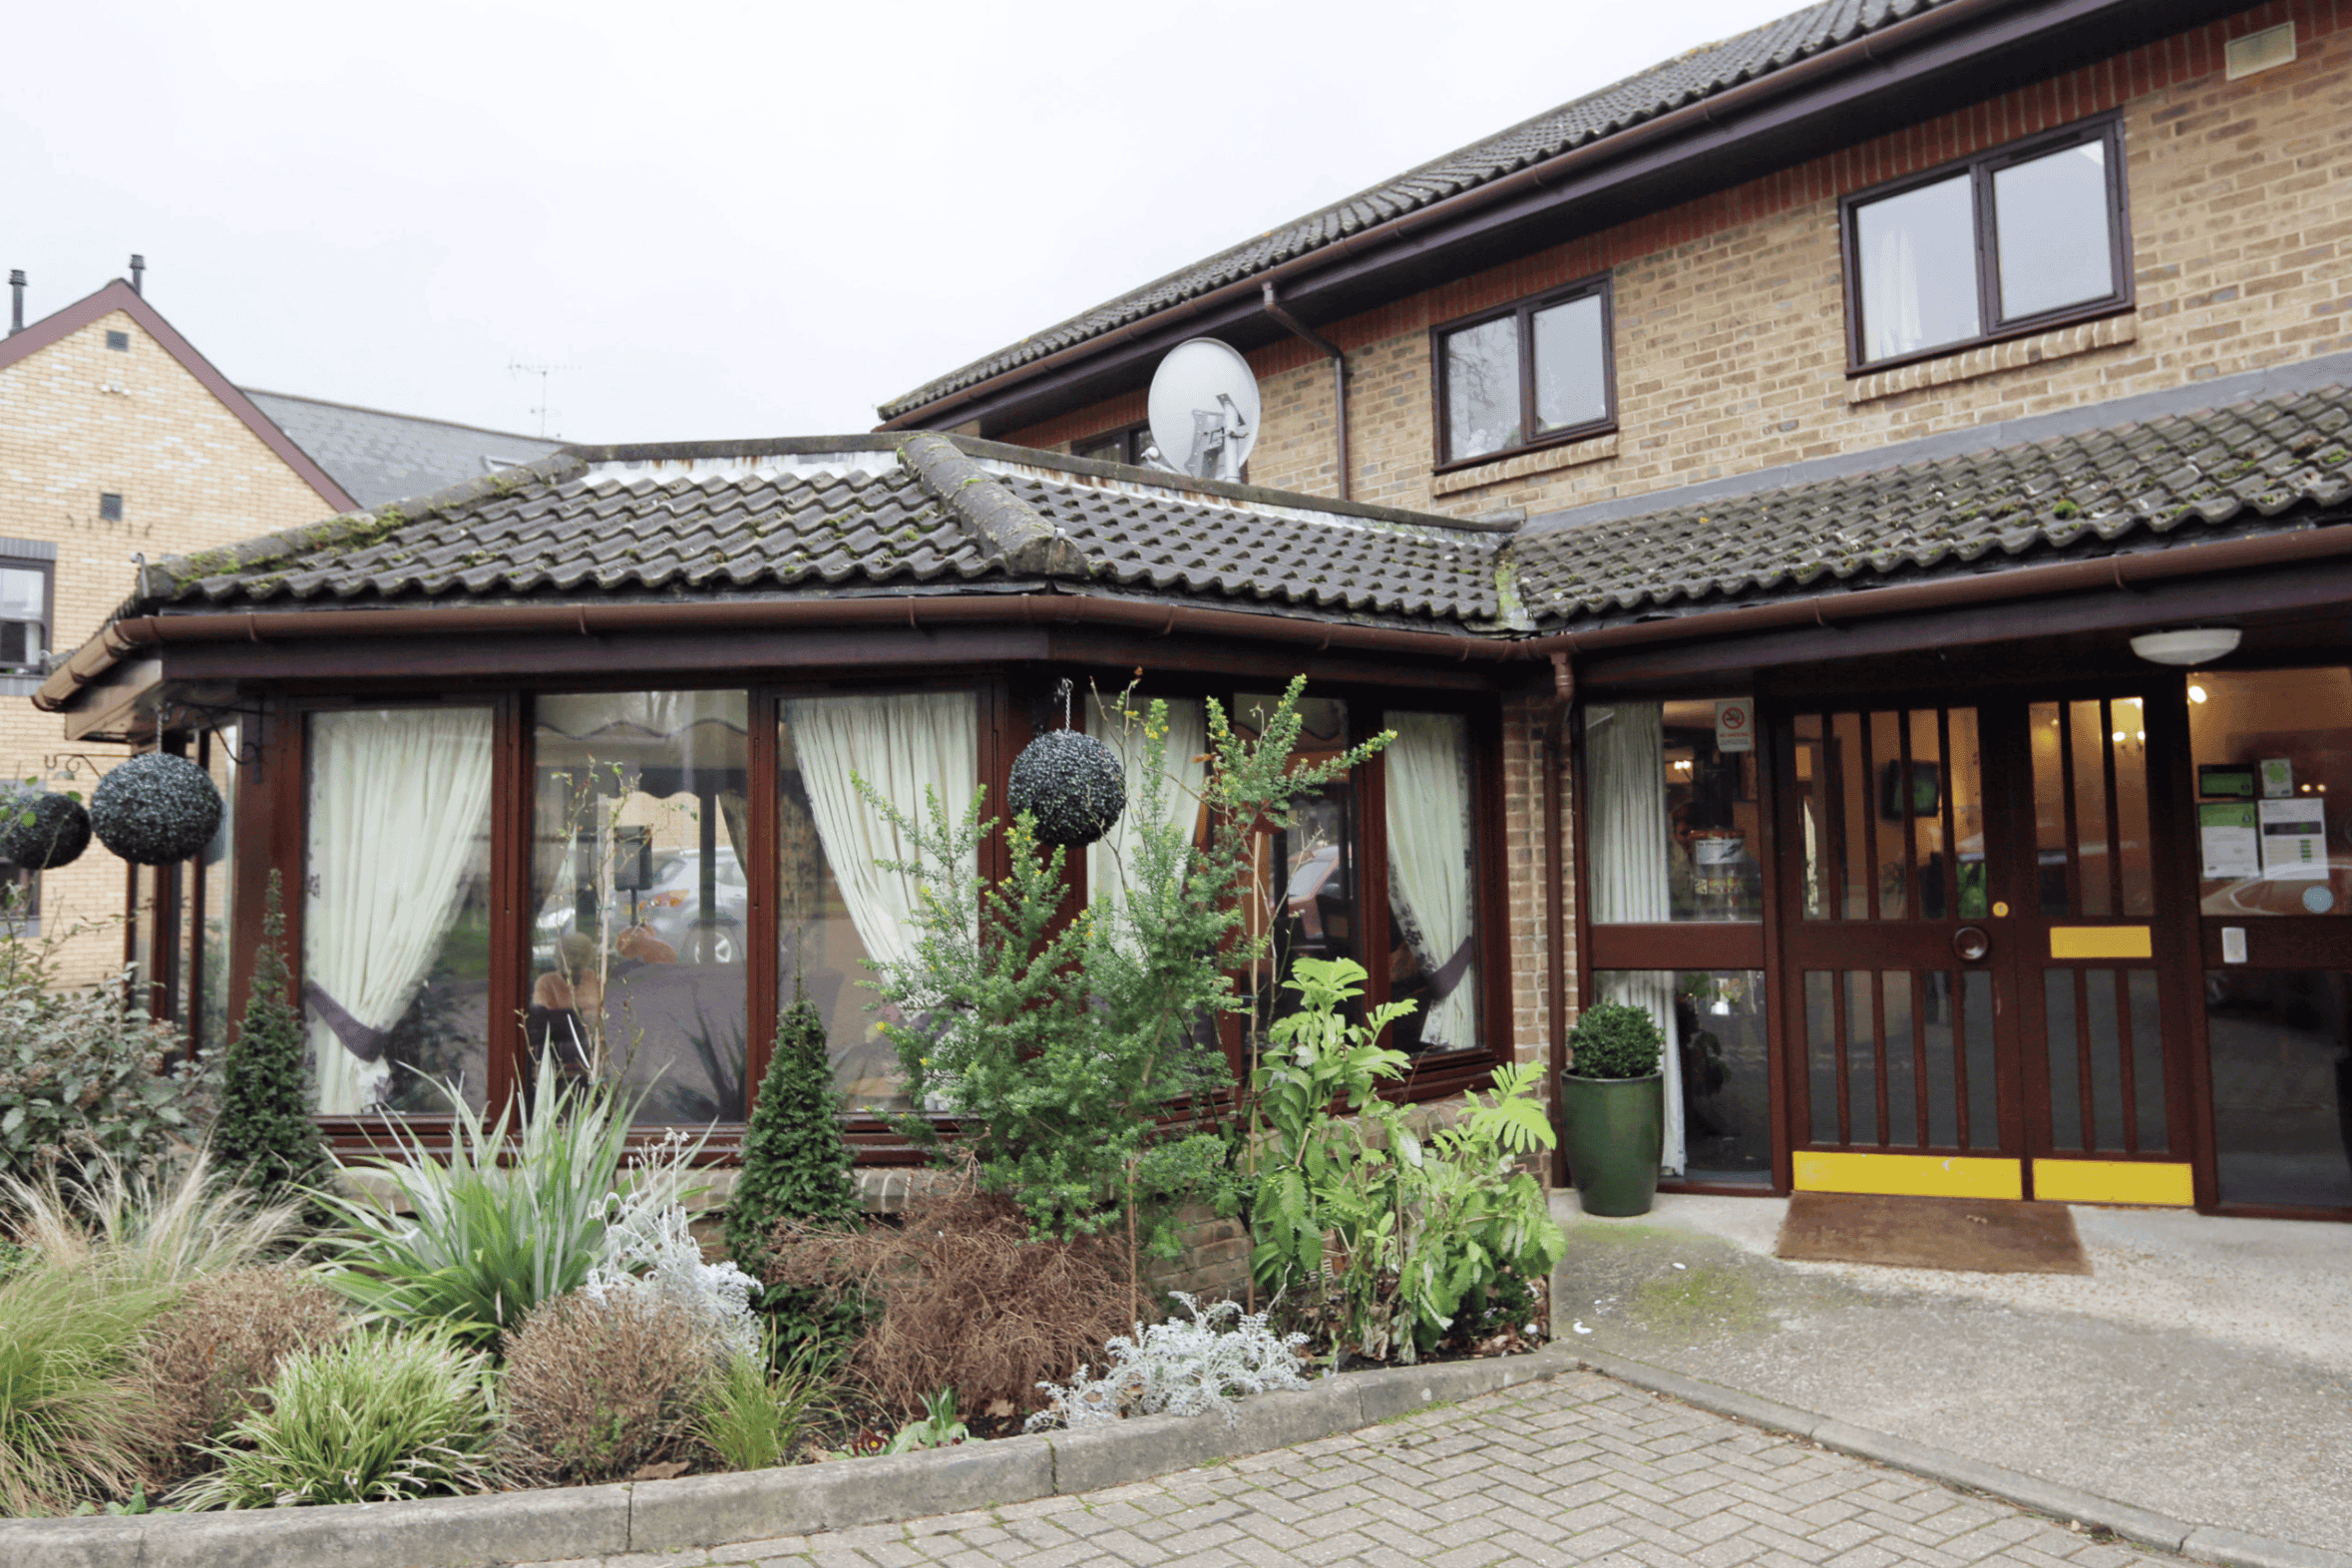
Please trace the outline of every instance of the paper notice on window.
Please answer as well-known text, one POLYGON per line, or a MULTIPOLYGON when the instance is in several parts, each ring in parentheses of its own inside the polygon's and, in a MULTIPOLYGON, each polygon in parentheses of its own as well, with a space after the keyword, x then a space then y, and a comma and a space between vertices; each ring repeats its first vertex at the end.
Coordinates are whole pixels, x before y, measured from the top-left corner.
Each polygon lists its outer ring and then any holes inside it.
POLYGON ((2207 881, 2251 879, 2260 875, 2260 839, 2254 802, 2202 803, 2198 808, 2202 879, 2207 881))
POLYGON ((2265 877, 2278 880, 2325 880, 2328 875, 2328 859, 2325 840, 2324 802, 2314 797, 2299 797, 2288 799, 2266 799, 2259 802, 2262 872, 2265 877))

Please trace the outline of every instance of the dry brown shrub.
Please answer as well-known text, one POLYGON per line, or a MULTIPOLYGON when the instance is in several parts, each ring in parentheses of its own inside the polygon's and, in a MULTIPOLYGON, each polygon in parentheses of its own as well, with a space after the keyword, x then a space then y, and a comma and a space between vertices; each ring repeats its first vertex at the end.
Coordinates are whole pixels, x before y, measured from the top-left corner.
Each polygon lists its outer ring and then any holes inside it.
POLYGON ((218 1435, 249 1410, 267 1402, 261 1390, 290 1356, 331 1342, 343 1330, 342 1305, 334 1293, 308 1275, 284 1268, 250 1268, 201 1279, 146 1330, 134 1375, 153 1397, 164 1421, 150 1476, 151 1491, 181 1479, 201 1461, 195 1446, 218 1435))
POLYGON ((1083 1362, 1101 1368, 1107 1338, 1133 1332, 1124 1250, 1106 1237, 1073 1241, 1031 1240, 1029 1224, 1008 1198, 976 1192, 967 1181, 954 1189, 911 1199, 902 1213, 903 1229, 879 1225, 859 1232, 819 1230, 787 1220, 774 1231, 766 1283, 823 1288, 837 1301, 856 1295, 879 1307, 852 1355, 850 1368, 884 1406, 908 1421, 923 1416, 926 1396, 947 1385, 957 1389, 959 1408, 975 1416, 1005 1405, 1019 1412, 1043 1407, 1038 1381, 1068 1379, 1083 1362))
POLYGON ((627 1479, 650 1466, 682 1465, 691 1452, 698 1391, 710 1371, 706 1337, 683 1307, 652 1292, 634 1291, 597 1298, 575 1292, 538 1307, 507 1341, 503 1398, 508 1410, 500 1441, 500 1460, 512 1478, 525 1485, 592 1484, 627 1479))

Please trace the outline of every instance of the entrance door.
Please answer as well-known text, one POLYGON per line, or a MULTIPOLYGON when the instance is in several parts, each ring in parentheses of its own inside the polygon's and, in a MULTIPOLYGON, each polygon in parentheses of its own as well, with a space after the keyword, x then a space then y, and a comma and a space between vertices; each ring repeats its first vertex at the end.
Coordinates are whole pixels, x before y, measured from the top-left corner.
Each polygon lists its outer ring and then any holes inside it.
POLYGON ((2186 909, 2158 910, 2161 811, 2153 796, 2147 704, 2137 692, 2038 701, 1799 707, 1776 725, 1781 811, 1779 991, 1793 1183, 1799 1189, 2103 1201, 2189 1202, 2187 1165, 2174 1153, 2183 1042, 2164 1020, 2183 1016, 2186 966, 2157 967, 2186 909))

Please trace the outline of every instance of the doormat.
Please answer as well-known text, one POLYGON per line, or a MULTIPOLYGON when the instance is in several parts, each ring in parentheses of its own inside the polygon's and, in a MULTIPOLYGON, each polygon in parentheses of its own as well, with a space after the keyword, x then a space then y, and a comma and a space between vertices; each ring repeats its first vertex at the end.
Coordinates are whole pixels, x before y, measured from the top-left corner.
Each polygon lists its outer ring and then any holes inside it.
POLYGON ((1971 1198, 1907 1197, 1800 1192, 1793 1195, 1773 1251, 1781 1259, 1972 1272, 2091 1275, 2092 1271, 2067 1205, 1971 1198))

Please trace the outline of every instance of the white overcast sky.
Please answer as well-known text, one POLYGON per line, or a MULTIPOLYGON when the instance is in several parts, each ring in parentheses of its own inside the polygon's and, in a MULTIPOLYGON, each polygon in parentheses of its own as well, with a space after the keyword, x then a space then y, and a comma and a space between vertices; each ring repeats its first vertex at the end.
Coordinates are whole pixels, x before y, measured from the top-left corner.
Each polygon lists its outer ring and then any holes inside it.
POLYGON ((877 403, 1149 279, 1651 64, 1794 9, 1798 0, 1759 0, 1275 3, 843 5, 374 0, 115 0, 24 7, 6 25, 10 85, 0 107, 0 266, 27 269, 33 318, 92 291, 144 252, 152 302, 238 384, 528 432, 539 428, 539 381, 509 366, 551 365, 548 432, 581 441, 686 440, 867 430, 877 403))

